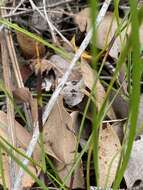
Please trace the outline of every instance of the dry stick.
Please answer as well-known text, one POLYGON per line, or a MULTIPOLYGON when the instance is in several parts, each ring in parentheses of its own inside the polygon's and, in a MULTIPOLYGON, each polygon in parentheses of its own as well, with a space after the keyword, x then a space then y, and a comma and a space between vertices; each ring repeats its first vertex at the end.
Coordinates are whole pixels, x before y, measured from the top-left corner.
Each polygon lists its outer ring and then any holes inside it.
POLYGON ((52 38, 54 43, 57 43, 57 39, 54 32, 54 29, 49 19, 48 15, 46 11, 46 0, 43 0, 43 4, 45 17, 47 22, 48 23, 51 34, 52 38))
MULTIPOLYGON (((64 41, 72 48, 72 45, 71 44, 62 34, 50 21, 48 18, 48 23, 49 27, 52 27, 51 31, 52 30, 53 32, 53 29, 56 33, 57 31, 57 33, 63 40, 64 41)), ((47 21, 47 17, 46 19, 45 16, 34 3, 32 0, 29 0, 30 3, 34 11, 35 9, 41 16, 41 17, 47 21)))
MULTIPOLYGON (((2 34, 1 48, 2 56, 3 74, 5 85, 7 91, 10 97, 13 98, 12 93, 11 73, 9 61, 8 49, 6 43, 6 30, 4 30, 3 29, 2 34)), ((14 147, 16 147, 16 135, 15 124, 14 117, 15 119, 14 112, 14 106, 12 101, 8 96, 7 99, 7 117, 8 133, 8 137, 10 144, 14 147)), ((10 183, 10 189, 12 189, 13 188, 16 175, 16 164, 14 160, 10 157, 9 160, 9 165, 10 183)), ((13 151, 11 148, 12 153, 15 155, 14 149, 13 151)))
MULTIPOLYGON (((10 12, 7 16, 8 17, 15 13, 17 10, 22 4, 25 0, 21 0, 17 6, 12 10, 10 12)), ((3 25, 1 26, 0 27, 0 32, 4 27, 4 25, 3 25)), ((3 16, 3 18, 4 18, 4 17, 3 16)))
MULTIPOLYGON (((92 28, 87 34, 80 47, 74 57, 68 69, 62 78, 62 79, 60 83, 57 87, 55 91, 49 101, 45 109, 43 116, 43 123, 44 125, 46 121, 57 99, 60 93, 63 88, 63 87, 68 79, 69 75, 71 74, 72 70, 76 64, 81 55, 88 45, 91 39, 92 35, 92 28)), ((32 154, 37 143, 39 136, 39 129, 37 125, 36 125, 32 138, 27 149, 26 156, 31 157, 32 154)), ((112 0, 105 0, 99 13, 96 20, 96 25, 98 26, 102 20, 106 13, 108 8, 111 1, 112 0)), ((24 172, 22 168, 20 168, 19 172, 16 179, 13 190, 19 190, 20 188, 21 181, 24 174, 24 172)), ((29 161, 30 160, 24 159, 23 161, 23 165, 27 166, 29 161)))
MULTIPOLYGON (((6 37, 7 43, 9 54, 12 64, 12 65, 14 72, 17 84, 19 88, 24 88, 24 85, 20 70, 19 65, 16 54, 13 41, 11 32, 9 30, 8 33, 6 37)), ((32 119, 31 114, 29 109, 29 105, 26 103, 24 103, 24 110, 26 118, 27 123, 27 127, 31 130, 32 130, 32 119)))
POLYGON ((63 5, 64 4, 66 4, 74 1, 76 0, 62 0, 64 1, 59 1, 58 3, 58 1, 55 3, 53 3, 53 2, 46 6, 46 8, 52 8, 63 5))
MULTIPOLYGON (((16 7, 10 7, 6 6, 5 8, 5 6, 1 6, 0 9, 1 10, 15 10, 16 8, 16 7)), ((26 8, 17 8, 18 9, 16 10, 23 11, 27 10, 27 8, 26 8)))
MULTIPOLYGON (((3 18, 7 18, 14 17, 20 15, 22 15, 34 12, 34 10, 32 9, 18 8, 19 12, 17 12, 13 14, 8 14, 1 17, 3 18)), ((68 16, 74 17, 76 15, 74 13, 70 13, 61 9, 56 9, 58 10, 46 10, 47 13, 56 13, 61 14, 62 13, 68 16)), ((11 8, 11 9, 6 7, 4 8, 0 7, 1 10, 12 10, 15 8, 11 8)), ((40 11, 41 9, 41 12, 44 12, 44 8, 39 9, 38 7, 37 7, 40 11)))
POLYGON ((16 6, 14 10, 11 10, 13 11, 9 13, 11 14, 14 14, 18 9, 24 2, 26 0, 21 0, 17 6, 16 6))
POLYGON ((7 41, 8 49, 12 64, 16 80, 17 84, 19 88, 24 87, 23 80, 22 82, 22 77, 20 72, 18 60, 17 59, 15 50, 12 38, 11 32, 9 31, 8 31, 6 39, 7 41))
MULTIPOLYGON (((17 84, 19 88, 25 87, 24 86, 20 70, 19 65, 16 54, 13 41, 12 36, 10 31, 8 31, 6 36, 6 40, 8 48, 10 59, 11 59, 12 65, 14 72, 17 84)), ((32 122, 31 115, 29 111, 29 105, 25 103, 24 104, 24 109, 26 118, 28 125, 28 126, 30 129, 31 131, 32 127, 32 122)), ((6 10, 2 10, 1 13, 2 11, 2 16, 6 14, 6 10)), ((21 1, 21 2, 25 2, 23 1, 25 0, 21 1)), ((16 10, 16 9, 17 8, 13 9, 16 10)))

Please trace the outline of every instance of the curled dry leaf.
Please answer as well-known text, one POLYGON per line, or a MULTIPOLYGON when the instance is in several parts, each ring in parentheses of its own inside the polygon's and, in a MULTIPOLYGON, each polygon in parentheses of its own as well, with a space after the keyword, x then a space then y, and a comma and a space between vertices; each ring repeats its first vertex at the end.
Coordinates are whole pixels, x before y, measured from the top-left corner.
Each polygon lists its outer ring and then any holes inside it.
MULTIPOLYGON (((61 96, 57 101, 53 108, 53 109, 49 116, 48 120, 45 125, 44 128, 43 132, 45 148, 45 151, 49 154, 55 158, 55 166, 61 179, 65 179, 63 178, 68 175, 68 173, 72 167, 73 166, 75 153, 76 147, 76 137, 74 132, 74 128, 72 122, 72 120, 69 114, 65 109, 63 105, 63 99, 61 96), (56 157, 54 156, 52 155, 56 155, 56 157)), ((83 174, 81 170, 81 167, 79 166, 74 173, 75 179, 73 183, 73 188, 83 188, 83 174)), ((70 179, 68 179, 66 183, 66 184, 69 188, 70 183, 70 179)))
POLYGON ((33 123, 37 121, 38 119, 37 111, 38 113, 37 106, 37 100, 33 98, 31 93, 28 88, 24 87, 20 87, 22 88, 16 88, 13 92, 14 98, 17 98, 15 99, 23 102, 21 103, 29 103, 31 110, 31 114, 33 123))
MULTIPOLYGON (((90 64, 87 64, 83 59, 80 65, 81 65, 81 74, 82 74, 85 85, 91 90, 92 90, 94 84, 96 79, 96 74, 89 65, 90 64)), ((97 80, 95 87, 96 97, 96 105, 98 109, 99 111, 101 107, 106 95, 104 88, 100 82, 100 80, 97 80)), ((116 117, 112 108, 112 106, 107 113, 107 115, 108 115, 110 119, 115 119, 116 117)))
POLYGON ((29 37, 22 33, 18 32, 16 34, 17 36, 17 40, 23 54, 26 58, 35 58, 37 57, 37 53, 36 48, 38 49, 39 53, 39 54, 41 57, 44 56, 46 50, 44 45, 38 42, 37 42, 33 39, 29 37))
MULTIPOLYGON (((24 153, 32 137, 26 130, 26 129, 21 126, 17 121, 15 121, 15 125, 17 137, 17 144, 18 150, 24 153)), ((1 136, 6 140, 8 141, 7 126, 7 114, 1 111, 0 112, 0 136, 1 136)), ((8 160, 9 158, 7 154, 2 150, 3 154, 2 156, 3 162, 4 175, 5 177, 7 187, 9 187, 10 183, 9 185, 10 180, 9 175, 9 169, 8 160)), ((35 182, 29 175, 25 173, 22 182, 22 186, 25 187, 30 186, 35 182)), ((38 167, 30 164, 29 163, 28 168, 35 176, 38 176, 40 171, 38 167)), ((38 162, 40 162, 40 149, 37 145, 35 150, 33 154, 33 159, 38 162)), ((16 154, 19 159, 24 159, 18 154, 16 154)), ((2 184, 2 179, 0 179, 0 183, 2 184)), ((1 141, 3 140, 1 139, 0 139, 1 141)))
POLYGON ((133 146, 132 151, 128 165, 128 166, 125 172, 124 177, 128 189, 132 188, 135 183, 136 182, 138 181, 143 182, 143 136, 139 136, 138 139, 139 140, 134 141, 134 142, 133 146))
POLYGON ((107 185, 107 187, 111 187, 112 184, 115 178, 116 173, 120 157, 120 152, 121 146, 118 137, 110 124, 106 124, 108 125, 105 127, 103 126, 100 131, 99 138, 99 186, 103 188, 107 185), (106 181, 107 179, 107 183, 106 185, 106 181), (111 164, 112 162, 112 166, 111 164))

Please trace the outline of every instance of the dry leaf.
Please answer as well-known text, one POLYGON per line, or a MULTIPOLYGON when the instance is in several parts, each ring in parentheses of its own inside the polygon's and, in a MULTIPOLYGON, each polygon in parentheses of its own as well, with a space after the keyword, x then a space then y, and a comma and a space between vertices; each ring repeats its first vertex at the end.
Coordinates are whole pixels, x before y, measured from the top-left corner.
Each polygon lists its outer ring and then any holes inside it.
MULTIPOLYGON (((72 189, 80 188, 84 189, 84 184, 83 180, 84 182, 83 169, 81 162, 75 169, 74 172, 74 180, 73 184, 72 189)), ((65 163, 57 162, 55 162, 55 166, 59 174, 59 175, 62 179, 67 176, 67 175, 70 171, 72 167, 72 164, 69 164, 65 165, 65 163)), ((67 181, 66 185, 69 186, 70 182, 70 178, 71 179, 70 177, 67 181)))
MULTIPOLYGON (((97 30, 97 47, 101 49, 104 49, 105 45, 108 45, 112 39, 118 27, 117 20, 115 18, 113 13, 109 12, 107 12, 107 13, 103 20, 99 26, 97 30)), ((123 42, 125 42, 124 37, 125 39, 125 30, 121 32, 120 36, 117 37, 114 42, 108 54, 114 58, 118 58, 118 54, 119 54, 123 45, 123 42)))
POLYGON ((143 182, 143 136, 139 136, 139 139, 135 141, 134 142, 133 146, 132 151, 128 165, 128 166, 125 172, 124 177, 127 187, 128 188, 132 188, 136 181, 139 181, 143 182))
MULTIPOLYGON (((105 47, 106 44, 107 46, 113 37, 118 27, 117 21, 112 12, 107 12, 101 23, 97 29, 97 48, 102 49, 106 48, 105 47)), ((76 15, 75 16, 74 20, 75 22, 78 26, 81 32, 88 31, 90 27, 90 8, 86 8, 82 10, 76 15)), ((130 24, 127 29, 123 30, 120 34, 120 36, 116 38, 108 54, 114 58, 118 58, 118 55, 120 52, 124 42, 126 41, 126 35, 127 37, 130 33, 131 29, 130 24)), ((139 32, 140 39, 140 43, 143 44, 143 24, 141 24, 139 32)), ((122 21, 121 17, 119 20, 120 24, 122 21)))
POLYGON ((26 65, 21 65, 20 63, 20 71, 24 84, 26 82, 33 73, 33 72, 30 67, 31 66, 24 64, 26 65))
MULTIPOLYGON (((43 59, 40 60, 40 69, 41 73, 42 73, 46 71, 48 72, 49 71, 53 68, 53 66, 50 62, 49 60, 43 58, 43 59)), ((37 59, 32 59, 30 63, 30 66, 33 71, 34 69, 34 71, 37 75, 39 71, 39 64, 37 63, 37 59)))
POLYGON ((13 94, 16 99, 26 103, 30 103, 30 102, 32 98, 32 96, 28 88, 24 87, 20 87, 22 88, 16 88, 13 92, 13 94))
POLYGON ((79 104, 83 99, 84 97, 84 93, 83 95, 82 90, 84 86, 84 84, 82 80, 78 81, 72 81, 67 82, 63 88, 62 92, 60 93, 63 95, 65 102, 68 106, 72 107, 79 104))
MULTIPOLYGON (((44 132, 43 130, 44 135, 45 151, 53 157, 53 153, 59 159, 55 159, 55 166, 57 166, 57 169, 62 180, 67 175, 73 164, 75 151, 76 145, 76 138, 74 132, 74 128, 72 122, 72 120, 69 114, 65 109, 63 105, 63 99, 64 98, 60 97, 51 112, 49 118, 44 127, 44 132), (59 168, 61 169, 59 172, 59 168), (53 151, 52 155, 51 154, 53 151)), ((73 183, 73 188, 82 188, 83 186, 83 176, 77 176, 79 172, 80 168, 77 168, 77 170, 75 173, 76 179, 73 183)), ((70 179, 69 179, 66 184, 69 188, 70 183, 70 179)))
POLYGON ((121 143, 123 142, 124 134, 124 126, 123 128, 124 122, 116 122, 112 124, 112 127, 116 133, 121 143))
MULTIPOLYGON (((82 60, 81 65, 80 63, 81 67, 81 71, 85 85, 91 90, 92 90, 95 80, 95 74, 91 67, 86 62, 82 60)), ((104 88, 100 82, 100 80, 97 80, 96 87, 95 85, 96 97, 96 105, 98 109, 99 111, 101 107, 104 100, 106 94, 104 88)), ((107 114, 108 115, 110 119, 115 119, 116 117, 112 108, 110 108, 107 114)))
POLYGON ((35 40, 29 37, 22 33, 18 32, 16 34, 17 36, 17 40, 20 47, 24 56, 27 58, 33 58, 37 57, 36 46, 38 47, 39 54, 41 57, 44 56, 46 50, 43 44, 40 43, 35 41, 35 40))
MULTIPOLYGON (((47 74, 52 68, 54 71, 57 79, 58 79, 59 81, 67 70, 70 64, 70 62, 58 55, 52 55, 49 60, 43 59, 40 60, 41 68, 40 68, 42 73, 46 71, 47 71, 47 74)), ((68 81, 75 80, 79 80, 81 79, 81 75, 79 71, 79 67, 77 65, 73 70, 70 76, 69 77, 68 81)), ((38 71, 38 67, 39 68, 37 64, 37 60, 35 59, 31 61, 31 68, 34 69, 35 73, 39 72, 38 71)))
MULTIPOLYGON (((25 128, 22 127, 19 123, 15 121, 15 125, 17 137, 18 143, 20 143, 23 148, 26 148, 27 147, 29 140, 30 142, 31 136, 28 132, 27 132, 25 128)), ((7 134, 7 114, 1 111, 0 112, 0 122, 1 128, 0 128, 3 132, 7 134)), ((4 137, 8 137, 6 136, 8 135, 4 136, 4 137)))
MULTIPOLYGON (((78 67, 77 65, 73 70, 68 80, 63 89, 61 94, 62 94, 67 105, 71 107, 76 105, 80 103, 82 100, 84 96, 84 95, 81 90, 84 86, 84 85, 81 79, 82 77, 78 67)), ((50 59, 50 61, 55 68, 54 69, 58 82, 58 83, 60 82, 63 75, 67 70, 69 66, 70 63, 69 62, 58 55, 53 55, 50 59)))
MULTIPOLYGON (((43 59, 41 61, 41 69, 42 73, 46 71, 46 78, 45 76, 44 81, 42 84, 42 89, 44 89, 47 91, 49 91, 52 87, 52 81, 54 84, 54 81, 50 80, 50 76, 48 72, 52 69, 54 72, 56 77, 56 81, 54 86, 58 84, 60 82, 63 75, 67 70, 69 66, 70 63, 66 60, 61 57, 62 56, 57 55, 53 55, 49 60, 43 59)), ((72 72, 70 76, 61 93, 64 97, 64 99, 67 105, 71 107, 76 105, 80 103, 82 100, 84 96, 84 95, 81 90, 82 89, 84 85, 82 80, 81 79, 82 77, 78 67, 75 67, 72 72)), ((34 67, 35 72, 37 73, 38 71, 37 64, 37 60, 32 60, 32 62, 31 66, 34 67)))
MULTIPOLYGON (((16 120, 15 122, 15 126, 16 130, 17 140, 18 150, 22 151, 23 152, 25 151, 32 137, 26 130, 26 129, 21 126, 16 120)), ((7 140, 8 140, 7 127, 7 114, 1 111, 0 112, 0 136, 1 136, 7 140)), ((9 176, 9 172, 8 157, 6 153, 4 151, 3 156, 3 166, 5 174, 5 178, 7 183, 7 186, 9 186, 9 180, 10 182, 9 176)), ((34 182, 34 181, 29 175, 25 173, 25 174, 22 181, 22 186, 24 187, 31 186, 34 182)), ((33 154, 33 157, 35 161, 40 162, 40 150, 38 146, 39 145, 37 145, 35 150, 33 154)), ((31 172, 37 176, 38 175, 40 170, 39 169, 38 167, 33 166, 29 164, 28 169, 30 169, 31 172)), ((23 159, 18 153, 17 156, 19 159, 23 159)), ((0 183, 2 184, 2 179, 0 179, 0 183)))
POLYGON ((108 123, 106 127, 103 126, 100 131, 99 140, 99 186, 103 188, 107 185, 107 187, 111 187, 112 184, 115 178, 116 173, 119 161, 120 156, 120 152, 121 146, 118 137, 113 129, 108 123), (107 184, 106 185, 106 181, 108 174, 109 173, 107 184), (111 161, 112 162, 111 169, 110 167, 111 161), (110 169, 110 174, 109 171, 109 167, 110 169), (114 160, 112 159, 115 158, 114 160))
MULTIPOLYGON (((8 188, 9 190, 10 188, 10 184, 9 169, 9 159, 8 155, 4 152, 2 152, 2 155, 3 169, 5 179, 6 185, 8 188)), ((35 181, 35 180, 31 178, 28 174, 25 173, 22 179, 22 182, 21 186, 22 188, 26 188, 30 186, 31 187, 35 181)), ((41 171, 37 168, 32 166, 33 165, 28 165, 28 169, 36 176, 38 176, 40 172, 41 171)), ((3 185, 2 179, 0 179, 0 184, 3 185)), ((23 152, 23 150, 18 148, 19 151, 23 152)), ((20 159, 20 158, 17 154, 17 158, 20 159)), ((18 174, 18 171, 17 172, 18 174)))
POLYGON ((77 24, 81 32, 83 32, 87 30, 88 31, 90 27, 90 18, 89 20, 90 16, 90 9, 88 8, 86 8, 82 10, 77 14, 76 14, 74 18, 74 22, 77 24))
MULTIPOLYGON (((101 23, 97 29, 97 48, 102 49, 106 48, 105 47, 106 44, 107 46, 113 37, 115 33, 118 26, 117 21, 115 18, 113 13, 111 12, 107 12, 107 13, 103 19, 101 23)), ((90 10, 89 8, 85 8, 79 13, 75 16, 75 23, 78 25, 81 32, 86 31, 84 30, 88 31, 90 27, 90 10)), ((109 53, 113 58, 118 58, 118 55, 121 49, 123 40, 124 40, 125 35, 125 31, 122 31, 121 35, 115 39, 115 40, 109 53)), ((120 20, 121 22, 121 19, 120 20)))
POLYGON ((37 99, 35 99, 33 98, 31 93, 28 88, 24 87, 20 87, 22 88, 16 88, 13 92, 13 94, 17 101, 18 100, 19 100, 25 103, 29 103, 31 110, 31 114, 33 123, 36 122, 37 122, 38 118, 37 112, 38 113, 37 107, 38 109, 37 104, 37 99))
MULTIPOLYGON (((57 78, 61 78, 63 75, 67 70, 70 64, 70 62, 58 55, 53 55, 49 60, 55 68, 54 70, 56 74, 57 78)), ((70 81, 73 80, 79 80, 81 79, 81 75, 79 71, 79 67, 77 66, 76 65, 72 71, 71 75, 70 75, 68 80, 70 81)))

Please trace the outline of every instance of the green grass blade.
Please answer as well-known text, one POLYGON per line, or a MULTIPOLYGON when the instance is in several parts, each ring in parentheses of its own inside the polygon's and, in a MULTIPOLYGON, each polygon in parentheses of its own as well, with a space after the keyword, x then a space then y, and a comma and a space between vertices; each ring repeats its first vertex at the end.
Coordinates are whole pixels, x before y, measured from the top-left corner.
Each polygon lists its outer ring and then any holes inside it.
POLYGON ((129 134, 127 142, 127 148, 124 155, 123 162, 118 172, 114 183, 113 188, 116 189, 118 188, 122 179, 129 160, 133 144, 136 132, 136 128, 138 113, 139 102, 140 94, 140 87, 141 69, 140 51, 139 32, 139 24, 137 6, 137 1, 135 0, 130 0, 131 10, 131 22, 132 26, 131 39, 131 43, 133 51, 133 57, 132 55, 133 63, 133 75, 132 90, 131 95, 129 116, 130 120, 131 127, 129 131, 129 134))

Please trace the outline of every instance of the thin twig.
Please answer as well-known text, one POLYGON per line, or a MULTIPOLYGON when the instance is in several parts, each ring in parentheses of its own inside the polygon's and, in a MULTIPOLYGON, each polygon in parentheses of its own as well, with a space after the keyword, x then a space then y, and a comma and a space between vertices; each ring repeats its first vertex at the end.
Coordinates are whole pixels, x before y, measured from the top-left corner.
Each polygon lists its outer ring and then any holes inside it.
MULTIPOLYGON (((23 88, 24 86, 23 80, 21 74, 20 70, 19 65, 16 54, 13 41, 11 31, 8 31, 6 38, 9 54, 12 64, 12 65, 14 72, 17 84, 17 85, 19 88, 23 88)), ((32 119, 29 107, 30 106, 26 103, 24 103, 24 110, 26 118, 27 124, 27 128, 32 131, 33 126, 32 123, 32 119)))
MULTIPOLYGON (((16 8, 14 7, 7 7, 1 6, 0 9, 3 10, 14 10, 16 8)), ((26 8, 17 8, 17 10, 22 11, 29 10, 26 8)))
MULTIPOLYGON (((19 88, 23 88, 24 86, 20 70, 19 65, 16 54, 13 41, 12 36, 10 31, 8 31, 6 37, 6 41, 8 48, 9 55, 12 63, 12 65, 14 72, 17 84, 19 88)), ((24 109, 26 118, 28 125, 28 126, 30 129, 31 131, 32 129, 32 122, 31 115, 29 111, 29 105, 25 103, 24 104, 24 109)), ((6 10, 2 10, 1 13, 2 11, 2 16, 6 14, 6 10)), ((20 6, 20 2, 16 8, 15 8, 13 12, 15 12, 15 10, 20 6)), ((21 3, 25 1, 26 0, 22 0, 21 3)))
POLYGON ((52 3, 46 6, 46 8, 52 8, 63 5, 64 4, 70 3, 71 2, 76 0, 64 0, 62 1, 57 2, 59 1, 55 2, 57 3, 52 3))
POLYGON ((11 10, 13 11, 9 14, 14 14, 18 9, 24 2, 26 0, 21 0, 17 6, 16 6, 14 10, 11 10))
MULTIPOLYGON (((92 35, 92 28, 87 34, 80 47, 74 57, 69 67, 66 72, 62 78, 61 82, 60 83, 57 87, 55 91, 49 101, 48 104, 45 109, 43 116, 43 123, 44 125, 46 121, 57 99, 60 93, 63 88, 63 87, 68 79, 69 75, 71 74, 72 70, 76 64, 81 55, 88 45, 91 39, 92 35)), ((37 143, 39 136, 39 128, 40 127, 36 126, 34 131, 33 136, 31 140, 27 149, 26 156, 31 157, 32 154, 37 143)), ((105 0, 101 9, 97 17, 96 21, 96 25, 99 25, 105 15, 111 1, 112 0, 105 0)), ((16 179, 13 190, 19 190, 20 188, 21 181, 24 174, 24 172, 22 168, 20 168, 19 172, 16 179)), ((23 164, 23 165, 27 166, 29 161, 26 159, 24 159, 23 164)))
MULTIPOLYGON (((51 27, 52 25, 52 31, 54 28, 55 33, 56 31, 57 33, 63 40, 64 41, 71 47, 73 46, 71 44, 61 33, 50 21, 49 19, 48 21, 48 25, 49 23, 51 27)), ((29 0, 30 3, 33 9, 34 10, 35 10, 39 13, 41 17, 47 21, 47 18, 46 20, 45 16, 34 3, 32 0, 29 0)))
MULTIPOLYGON (((20 15, 22 15, 34 12, 36 10, 31 9, 20 8, 16 9, 20 11, 12 14, 8 14, 1 17, 3 18, 7 18, 14 17, 20 15)), ((75 15, 76 14, 72 13, 66 11, 62 9, 58 9, 56 10, 46 10, 47 13, 51 13, 55 14, 53 13, 61 14, 61 13, 71 17, 74 17, 75 15)), ((2 7, 4 8, 0 7, 1 10, 9 10, 13 10, 14 8, 9 9, 11 8, 7 7, 9 8, 5 7, 2 7)), ((40 12, 44 12, 44 8, 39 9, 37 5, 37 7, 38 9, 42 11, 40 12)))
MULTIPOLYGON (((7 16, 8 16, 15 13, 17 10, 22 4, 25 0, 21 0, 17 6, 12 10, 10 12, 7 16)), ((4 25, 3 25, 1 26, 0 27, 0 32, 4 27, 4 25)))
POLYGON ((47 23, 48 23, 51 34, 52 38, 54 43, 57 43, 57 40, 56 35, 55 35, 53 26, 49 19, 48 15, 46 11, 46 0, 43 0, 44 12, 47 23))

